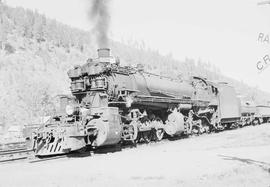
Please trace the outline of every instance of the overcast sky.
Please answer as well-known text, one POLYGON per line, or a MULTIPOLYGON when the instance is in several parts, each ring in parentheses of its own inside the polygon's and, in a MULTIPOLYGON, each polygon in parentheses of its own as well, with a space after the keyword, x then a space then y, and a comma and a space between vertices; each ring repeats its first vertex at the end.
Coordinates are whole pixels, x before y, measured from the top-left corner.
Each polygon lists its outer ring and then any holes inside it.
MULTIPOLYGON (((257 42, 259 33, 270 34, 270 5, 258 6, 257 3, 261 0, 180 0, 112 0, 111 13, 111 23, 110 35, 115 40, 126 40, 130 39, 143 41, 151 48, 159 50, 163 54, 172 53, 174 58, 182 60, 186 57, 190 57, 215 64, 224 74, 229 76, 238 80, 242 80, 252 86, 257 86, 266 91, 270 92, 270 67, 259 73, 256 66, 258 61, 262 59, 264 55, 270 54, 270 44, 257 42)), ((9 5, 16 6, 21 6, 32 9, 35 9, 49 17, 54 18, 66 24, 83 29, 87 30, 91 29, 91 24, 87 18, 87 10, 89 6, 89 0, 5 0, 9 5)))

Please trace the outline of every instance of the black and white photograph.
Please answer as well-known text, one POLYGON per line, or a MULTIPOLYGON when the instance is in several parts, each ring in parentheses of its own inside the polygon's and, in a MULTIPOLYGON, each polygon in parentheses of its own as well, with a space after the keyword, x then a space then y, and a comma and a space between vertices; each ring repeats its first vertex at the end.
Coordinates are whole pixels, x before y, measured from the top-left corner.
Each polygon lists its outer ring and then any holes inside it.
POLYGON ((0 0, 0 187, 79 187, 83 186, 112 187, 132 186, 137 187, 220 187, 270 187, 270 0, 73 0, 0 0))

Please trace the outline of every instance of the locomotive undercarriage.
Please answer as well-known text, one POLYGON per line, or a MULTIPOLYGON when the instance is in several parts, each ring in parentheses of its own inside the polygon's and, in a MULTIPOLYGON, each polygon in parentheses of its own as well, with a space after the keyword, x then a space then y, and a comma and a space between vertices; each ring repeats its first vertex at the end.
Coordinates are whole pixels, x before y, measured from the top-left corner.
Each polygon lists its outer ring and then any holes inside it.
POLYGON ((35 142, 34 149, 37 156, 64 154, 73 151, 83 150, 88 146, 95 148, 108 145, 115 145, 119 143, 130 144, 143 143, 148 143, 151 141, 159 141, 165 137, 178 137, 182 135, 188 135, 208 133, 215 131, 220 131, 224 129, 228 126, 232 127, 232 125, 235 121, 224 123, 219 119, 217 107, 207 106, 202 106, 181 108, 181 104, 163 105, 154 104, 154 105, 149 104, 143 105, 134 103, 129 107, 126 101, 126 97, 121 98, 121 102, 112 102, 106 107, 107 97, 105 93, 96 92, 89 95, 90 98, 84 97, 85 102, 90 99, 93 106, 98 105, 98 107, 84 108, 80 108, 81 112, 67 116, 56 118, 49 124, 44 127, 35 138, 35 142))
MULTIPOLYGON (((214 124, 210 124, 213 119, 208 119, 206 112, 201 117, 192 110, 180 112, 178 108, 171 109, 169 112, 164 110, 163 112, 150 110, 146 110, 132 109, 125 115, 118 113, 115 107, 107 107, 107 108, 99 111, 101 109, 90 109, 91 113, 83 117, 78 118, 77 121, 74 117, 69 117, 60 123, 53 123, 53 125, 49 125, 35 137, 35 142, 34 149, 37 156, 64 154, 73 151, 77 151, 89 146, 93 148, 105 145, 112 145, 120 143, 148 143, 151 141, 159 141, 163 139, 165 135, 168 137, 174 137, 183 135, 187 135, 209 133, 217 129, 214 124), (115 115, 110 117, 111 109, 113 108, 115 115), (112 136, 112 130, 109 126, 114 126, 112 136)), ((210 114, 211 117, 214 116, 210 114)))

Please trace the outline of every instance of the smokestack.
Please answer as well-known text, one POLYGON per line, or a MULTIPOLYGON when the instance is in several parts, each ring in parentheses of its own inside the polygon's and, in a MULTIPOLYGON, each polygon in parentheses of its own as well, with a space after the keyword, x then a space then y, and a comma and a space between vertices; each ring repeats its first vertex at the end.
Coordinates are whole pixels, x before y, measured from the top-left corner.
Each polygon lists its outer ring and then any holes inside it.
POLYGON ((109 8, 110 0, 89 0, 91 4, 91 7, 89 11, 89 18, 92 24, 94 24, 93 32, 95 36, 98 47, 99 48, 107 48, 109 44, 108 34, 109 30, 110 18, 109 8))
POLYGON ((110 49, 108 48, 101 48, 97 50, 98 54, 99 59, 100 58, 104 57, 107 58, 105 57, 110 57, 110 49))

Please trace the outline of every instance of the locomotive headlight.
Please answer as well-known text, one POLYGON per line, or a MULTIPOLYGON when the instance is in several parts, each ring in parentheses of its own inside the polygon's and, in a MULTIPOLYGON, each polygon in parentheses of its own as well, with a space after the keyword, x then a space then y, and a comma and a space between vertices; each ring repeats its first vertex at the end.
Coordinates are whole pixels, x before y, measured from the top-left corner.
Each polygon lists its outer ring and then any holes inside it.
POLYGON ((74 107, 70 105, 67 105, 66 108, 66 112, 68 115, 72 115, 74 112, 74 107))

